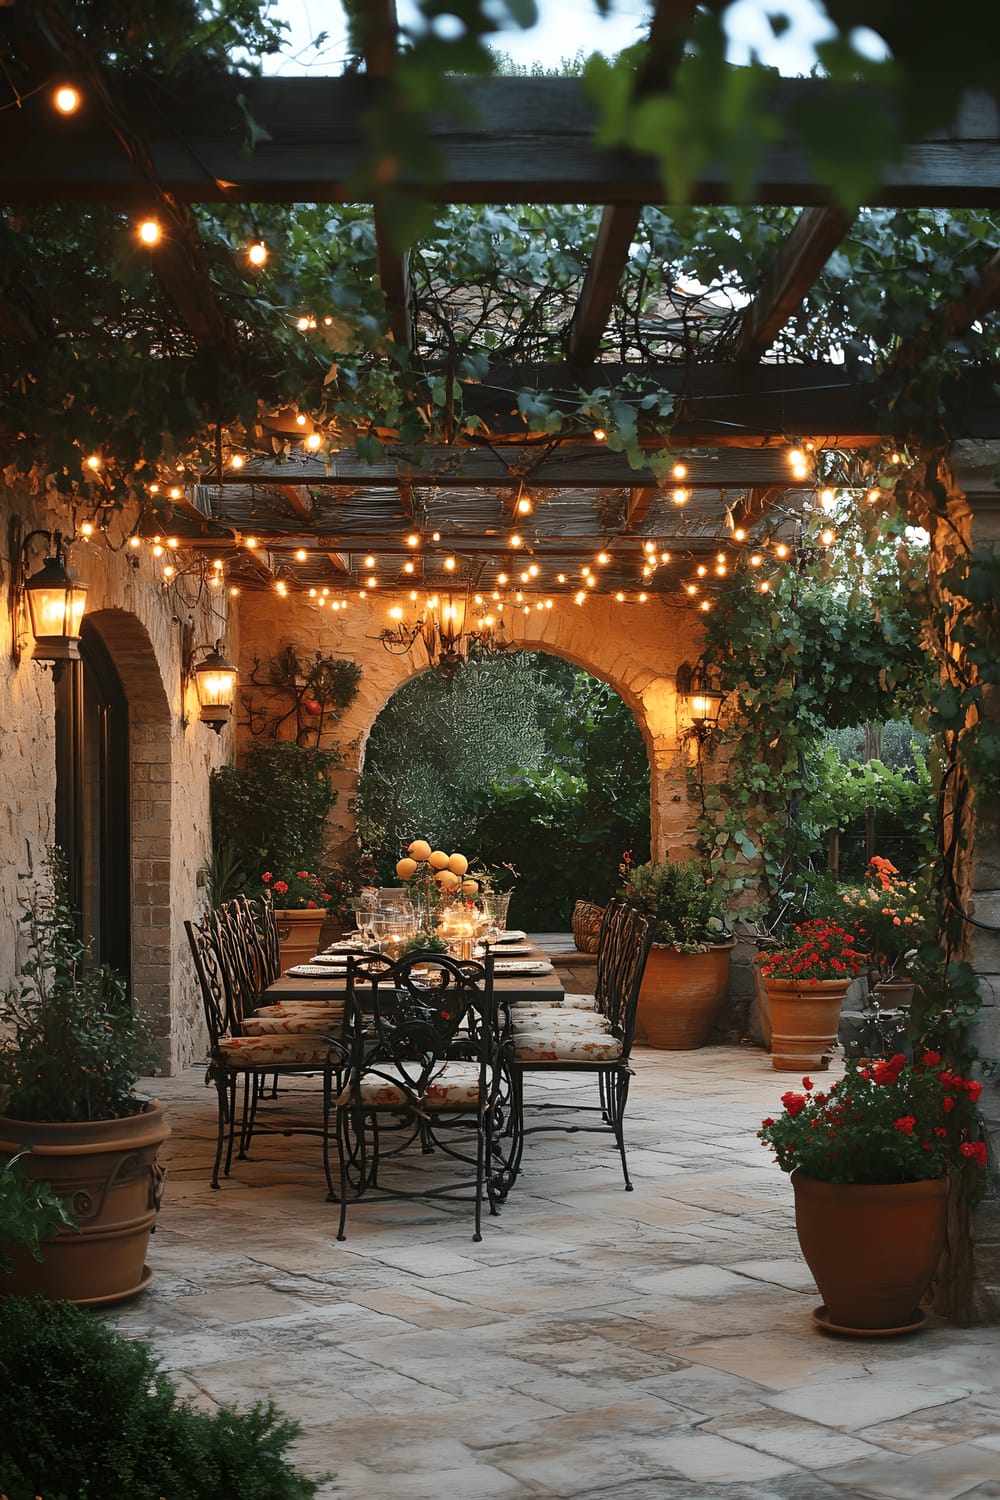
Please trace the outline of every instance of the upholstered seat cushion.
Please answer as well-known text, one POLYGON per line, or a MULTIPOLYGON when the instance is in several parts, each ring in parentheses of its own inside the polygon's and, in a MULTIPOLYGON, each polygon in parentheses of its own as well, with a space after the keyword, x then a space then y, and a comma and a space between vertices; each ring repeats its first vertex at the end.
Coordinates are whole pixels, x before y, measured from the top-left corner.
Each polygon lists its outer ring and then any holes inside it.
POLYGON ((566 1010, 558 1006, 555 1010, 544 1010, 517 1012, 511 1017, 515 1035, 519 1035, 526 1031, 539 1029, 563 1031, 575 1031, 592 1029, 607 1030, 607 1023, 604 1018, 594 1013, 589 1013, 577 1010, 566 1010))
POLYGON ((307 1015, 263 1016, 256 1014, 247 1018, 242 1025, 245 1036, 278 1035, 307 1035, 314 1036, 319 1032, 328 1036, 339 1030, 342 1019, 342 1011, 328 1016, 307 1015))
POLYGON ((622 1056, 622 1042, 611 1033, 596 1027, 586 1030, 560 1030, 553 1027, 515 1034, 515 1060, 521 1062, 613 1062, 622 1056))
POLYGON ((563 1007, 589 1012, 594 1012, 596 1007, 595 995, 587 993, 568 993, 563 996, 563 1007))
POLYGON ((257 1007, 249 1014, 247 1018, 296 1017, 300 1016, 317 1018, 325 1023, 328 1019, 342 1019, 344 1007, 343 1000, 335 1001, 283 1001, 257 1007))
POLYGON ((480 1068, 477 1062, 455 1061, 445 1062, 436 1069, 420 1095, 414 1094, 412 1083, 420 1074, 420 1063, 403 1064, 399 1084, 393 1081, 394 1070, 391 1064, 362 1076, 359 1090, 345 1089, 337 1102, 341 1105, 358 1105, 371 1108, 389 1108, 415 1103, 429 1110, 453 1109, 476 1106, 479 1100, 480 1068))
POLYGON ((297 1035, 279 1035, 243 1036, 221 1040, 215 1050, 215 1056, 224 1066, 264 1068, 288 1066, 323 1067, 331 1056, 331 1048, 328 1040, 317 1034, 297 1035))

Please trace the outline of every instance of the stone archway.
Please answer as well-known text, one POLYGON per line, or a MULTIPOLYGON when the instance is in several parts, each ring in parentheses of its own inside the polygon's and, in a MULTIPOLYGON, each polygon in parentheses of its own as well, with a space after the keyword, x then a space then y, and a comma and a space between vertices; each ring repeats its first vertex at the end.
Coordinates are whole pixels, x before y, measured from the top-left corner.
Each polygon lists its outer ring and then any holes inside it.
POLYGON ((132 902, 132 983, 137 1007, 160 1046, 171 1030, 172 927, 170 901, 172 801, 171 712, 155 651, 147 630, 134 615, 120 608, 95 609, 87 617, 90 627, 99 635, 114 663, 128 704, 130 839, 129 860, 132 902))
MULTIPOLYGON (((606 596, 588 598, 584 607, 566 603, 551 611, 518 616, 513 635, 520 645, 558 655, 609 684, 629 706, 646 743, 650 765, 651 837, 653 858, 680 857, 696 849, 695 812, 688 800, 685 764, 680 746, 675 679, 680 662, 695 660, 700 651, 701 623, 694 611, 671 608, 659 600, 622 606, 606 596)), ((299 596, 283 599, 259 596, 240 615, 241 667, 247 674, 255 657, 266 660, 284 642, 293 642, 304 655, 319 651, 355 659, 363 670, 358 696, 329 736, 341 747, 345 762, 333 780, 340 794, 329 823, 329 845, 334 854, 354 833, 353 805, 370 728, 390 697, 403 683, 426 669, 419 644, 401 656, 384 650, 379 639, 390 605, 407 602, 402 596, 389 595, 352 602, 350 610, 331 618, 299 596)))

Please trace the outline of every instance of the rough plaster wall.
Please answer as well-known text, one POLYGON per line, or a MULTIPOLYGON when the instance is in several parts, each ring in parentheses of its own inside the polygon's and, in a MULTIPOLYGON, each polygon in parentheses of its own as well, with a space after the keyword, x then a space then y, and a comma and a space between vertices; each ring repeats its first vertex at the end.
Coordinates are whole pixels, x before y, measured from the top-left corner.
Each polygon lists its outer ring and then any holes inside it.
MULTIPOLYGON (((184 917, 199 913, 204 900, 198 881, 209 852, 208 774, 231 755, 231 729, 218 738, 200 723, 181 726, 181 661, 179 619, 195 618, 196 640, 211 643, 222 631, 219 619, 211 619, 206 600, 187 599, 163 589, 158 565, 146 549, 138 555, 83 540, 73 547, 72 568, 88 586, 87 612, 111 653, 129 702, 132 796, 133 978, 136 1003, 155 1035, 159 1071, 173 1071, 204 1054, 205 1039, 200 1001, 183 928, 184 917)), ((55 763, 53 692, 50 674, 32 661, 28 647, 18 667, 12 662, 10 611, 0 609, 0 987, 10 982, 19 956, 14 939, 24 872, 39 868, 54 831, 55 763)), ((7 540, 9 517, 17 514, 24 529, 68 529, 65 509, 16 487, 0 486, 1 584, 6 599, 10 573, 7 540)), ((124 539, 117 526, 110 534, 116 545, 124 539)))
MULTIPOLYGON (((675 673, 680 661, 696 659, 702 630, 696 614, 652 602, 646 606, 620 605, 604 597, 589 599, 581 608, 568 601, 545 613, 519 618, 513 637, 525 645, 561 656, 612 685, 632 709, 648 748, 651 771, 651 825, 654 856, 679 857, 695 848, 694 813, 686 794, 684 763, 679 749, 675 673)), ((324 741, 340 744, 346 763, 333 779, 339 795, 328 826, 328 845, 334 853, 354 829, 353 806, 368 736, 377 715, 396 689, 425 668, 422 645, 399 657, 384 649, 377 637, 389 621, 388 610, 396 601, 411 611, 405 596, 386 593, 373 600, 353 601, 345 614, 331 615, 300 597, 246 596, 240 601, 241 683, 246 685, 256 657, 262 663, 291 642, 302 658, 320 652, 354 659, 364 668, 358 698, 324 741)), ((238 734, 242 743, 249 736, 249 718, 245 704, 239 714, 238 734)))

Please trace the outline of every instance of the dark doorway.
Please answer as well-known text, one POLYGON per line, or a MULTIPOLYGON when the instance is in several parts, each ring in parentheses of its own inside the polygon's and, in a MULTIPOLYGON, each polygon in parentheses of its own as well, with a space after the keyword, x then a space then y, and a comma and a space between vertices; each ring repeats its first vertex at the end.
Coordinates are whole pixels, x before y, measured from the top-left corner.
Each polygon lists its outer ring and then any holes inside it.
POLYGON ((96 630, 85 622, 81 638, 81 662, 68 667, 56 687, 57 788, 56 793, 56 841, 66 854, 71 897, 81 914, 81 935, 92 944, 93 957, 130 978, 131 932, 129 806, 130 801, 128 703, 111 656, 96 630))

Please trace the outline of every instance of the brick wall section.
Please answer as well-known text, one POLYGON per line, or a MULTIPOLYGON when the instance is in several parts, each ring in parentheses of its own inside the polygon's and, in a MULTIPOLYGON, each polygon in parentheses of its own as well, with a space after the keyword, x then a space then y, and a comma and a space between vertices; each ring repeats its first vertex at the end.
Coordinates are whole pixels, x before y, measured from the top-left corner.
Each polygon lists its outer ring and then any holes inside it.
MULTIPOLYGON (((219 737, 195 721, 182 728, 180 621, 194 618, 196 641, 210 643, 225 631, 219 602, 164 587, 160 567, 146 548, 138 554, 83 540, 72 548, 72 568, 88 586, 87 615, 110 651, 129 704, 131 775, 131 842, 133 987, 136 1005, 154 1033, 159 1071, 172 1072, 204 1054, 205 1038, 201 1006, 183 927, 184 917, 198 913, 204 900, 200 874, 209 858, 208 776, 231 755, 232 730, 219 737)), ((16 944, 17 896, 26 889, 26 876, 39 869, 54 832, 55 764, 53 691, 50 673, 31 660, 28 646, 18 667, 12 660, 9 610, 0 610, 0 986, 7 986, 22 955, 16 944)), ((24 530, 66 528, 66 510, 20 486, 0 484, 0 585, 6 600, 12 563, 7 548, 8 521, 16 514, 24 530)), ((110 540, 120 549, 130 517, 113 522, 110 540)))
MULTIPOLYGON (((694 812, 687 799, 683 757, 679 749, 675 672, 681 661, 696 659, 702 633, 696 613, 669 608, 657 601, 644 605, 620 605, 604 597, 588 599, 584 607, 561 601, 544 615, 520 616, 513 637, 531 648, 552 652, 608 682, 631 708, 649 751, 651 775, 651 820, 653 849, 657 857, 677 857, 695 850, 694 812)), ((398 602, 411 612, 405 596, 386 593, 374 600, 352 601, 345 614, 332 615, 300 597, 248 596, 240 600, 241 683, 246 684, 255 656, 262 662, 290 642, 303 657, 319 652, 352 658, 364 668, 358 697, 328 738, 342 747, 346 763, 333 780, 340 794, 328 826, 328 845, 333 852, 354 832, 353 801, 363 763, 366 740, 378 714, 399 686, 426 668, 422 645, 402 657, 387 652, 376 637, 389 622, 388 608, 398 602)), ((249 736, 249 716, 244 706, 238 718, 241 742, 249 736)))

